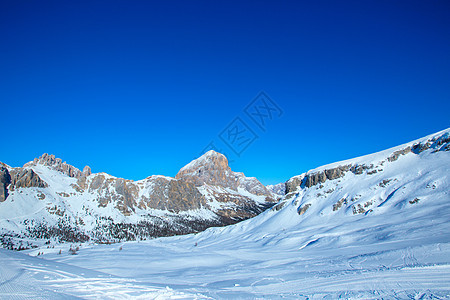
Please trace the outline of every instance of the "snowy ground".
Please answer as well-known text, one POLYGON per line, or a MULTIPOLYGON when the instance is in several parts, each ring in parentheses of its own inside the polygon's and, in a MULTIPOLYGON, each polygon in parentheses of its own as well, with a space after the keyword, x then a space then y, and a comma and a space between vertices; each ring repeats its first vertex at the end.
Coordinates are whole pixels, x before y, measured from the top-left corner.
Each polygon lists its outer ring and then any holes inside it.
MULTIPOLYGON (((77 255, 50 253, 45 255, 46 260, 7 250, 0 250, 1 298, 25 296, 33 298, 38 295, 43 297, 120 298, 136 297, 149 298, 256 298, 358 298, 442 299, 450 297, 450 232, 439 236, 431 235, 423 227, 421 235, 412 240, 408 238, 369 245, 363 241, 365 236, 375 230, 381 235, 387 235, 393 231, 390 224, 377 228, 371 228, 359 233, 352 231, 353 223, 342 228, 325 233, 320 242, 315 238, 305 240, 305 232, 260 233, 256 235, 239 235, 240 228, 226 229, 227 233, 218 237, 214 232, 222 229, 216 229, 204 234, 111 245, 83 246, 77 255), (338 233, 349 232, 340 238, 346 240, 358 235, 362 245, 339 246, 333 237, 338 233)), ((407 232, 408 223, 402 228, 394 229, 407 232)), ((444 229, 444 225, 437 218, 436 222, 444 229)))
POLYGON ((146 283, 141 283, 134 279, 120 277, 86 268, 81 268, 71 265, 47 260, 30 256, 9 250, 0 249, 0 299, 68 299, 89 298, 93 299, 124 298, 132 297, 146 299, 194 299, 198 297, 184 293, 177 292, 165 286, 153 286, 146 283))
MULTIPOLYGON (((68 246, 52 249, 45 249, 44 259, 6 250, 0 250, 2 284, 0 290, 3 298, 9 295, 42 295, 50 297, 63 295, 87 298, 125 298, 132 297, 153 298, 267 298, 320 299, 324 298, 405 299, 450 299, 450 236, 448 221, 450 212, 449 205, 442 204, 417 212, 405 210, 371 216, 356 216, 350 221, 332 225, 323 223, 303 228, 287 217, 300 217, 289 206, 279 212, 268 211, 261 216, 226 228, 214 228, 200 234, 110 245, 83 245, 76 256, 68 254, 68 246), (59 249, 63 249, 63 253, 58 255, 59 249)), ((38 250, 30 250, 28 254, 35 255, 38 250)))

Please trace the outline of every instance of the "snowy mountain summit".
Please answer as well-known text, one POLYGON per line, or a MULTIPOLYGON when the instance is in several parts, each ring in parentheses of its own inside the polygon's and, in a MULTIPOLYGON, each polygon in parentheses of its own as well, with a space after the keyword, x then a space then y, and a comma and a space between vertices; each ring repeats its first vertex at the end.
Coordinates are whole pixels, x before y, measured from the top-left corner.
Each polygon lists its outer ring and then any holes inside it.
POLYGON ((244 174, 231 171, 225 156, 214 151, 210 151, 182 168, 175 178, 156 175, 137 181, 122 179, 103 173, 91 173, 91 169, 87 166, 81 171, 53 155, 45 154, 20 168, 12 168, 4 164, 0 164, 0 224, 3 245, 13 249, 22 240, 45 239, 55 239, 63 241, 87 241, 110 242, 118 240, 133 240, 139 238, 182 234, 201 231, 211 226, 221 226, 231 224, 255 216, 274 204, 279 196, 268 190, 255 178, 246 178, 244 174))
MULTIPOLYGON (((228 161, 224 155, 211 150, 202 156, 188 164, 179 171, 175 178, 193 182, 196 186, 200 186, 204 185, 217 187, 228 188, 244 193, 249 192, 255 195, 273 197, 275 194, 265 187, 254 177, 246 177, 242 172, 233 172, 228 165, 228 161)), ((270 198, 263 200, 269 202, 273 202, 270 198)), ((214 190, 206 188, 211 192, 214 190)))

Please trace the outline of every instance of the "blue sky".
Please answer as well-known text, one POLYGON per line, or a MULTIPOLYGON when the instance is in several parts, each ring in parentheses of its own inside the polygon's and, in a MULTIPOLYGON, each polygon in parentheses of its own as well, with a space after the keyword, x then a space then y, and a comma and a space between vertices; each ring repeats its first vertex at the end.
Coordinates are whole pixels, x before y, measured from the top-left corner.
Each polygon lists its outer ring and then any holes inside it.
POLYGON ((51 153, 80 168, 87 164, 96 172, 102 171, 124 178, 141 179, 153 174, 173 175, 212 142, 232 159, 231 169, 256 177, 266 184, 279 182, 321 165, 382 150, 449 127, 450 89, 450 1, 98 1, 0 1, 0 102, 2 137, 0 160, 12 166, 20 166, 45 152, 51 153), (237 116, 256 137, 238 157, 220 138, 220 134, 232 129, 237 116), (245 113, 245 109, 263 90, 282 111, 267 119, 262 129, 245 113))

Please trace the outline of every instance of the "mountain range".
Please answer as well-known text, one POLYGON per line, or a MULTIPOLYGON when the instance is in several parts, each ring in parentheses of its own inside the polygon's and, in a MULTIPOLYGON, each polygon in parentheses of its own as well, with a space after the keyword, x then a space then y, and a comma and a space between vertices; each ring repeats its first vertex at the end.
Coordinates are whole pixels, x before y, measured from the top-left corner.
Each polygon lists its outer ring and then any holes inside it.
MULTIPOLYGON (((155 227, 139 227, 142 222, 153 222, 158 212, 162 224, 171 224, 187 231, 192 218, 217 222, 234 217, 248 218, 244 203, 262 211, 262 205, 272 205, 271 194, 255 180, 230 171, 222 154, 211 152, 184 167, 175 178, 162 178, 163 187, 170 181, 174 190, 179 189, 178 184, 193 185, 199 193, 200 210, 191 198, 182 200, 191 204, 153 209, 138 206, 140 202, 153 203, 150 194, 157 190, 151 177, 135 183, 103 174, 90 174, 88 167, 82 173, 47 155, 21 168, 4 167, 2 178, 7 197, 0 205, 3 247, 29 249, 22 251, 0 250, 0 295, 29 298, 116 298, 235 299, 274 298, 297 299, 448 299, 450 295, 450 190, 450 128, 420 139, 376 153, 323 166, 295 176, 282 185, 270 186, 269 190, 286 192, 274 205, 255 216, 232 225, 208 228, 201 232, 140 241, 137 228, 150 229, 155 227), (80 231, 74 233, 88 236, 90 243, 68 242, 69 233, 42 230, 60 220, 80 231), (130 196, 126 201, 124 185, 129 189, 136 185, 142 197, 130 196), (46 206, 49 200, 55 201, 60 207, 46 206), (154 217, 143 218, 146 212, 154 217), (119 236, 126 231, 130 236, 119 236), (183 222, 175 216, 183 216, 183 222), (78 187, 70 190, 71 184, 78 187)), ((174 235, 179 233, 158 230, 152 234, 174 235)), ((160 195, 171 195, 169 185, 160 195)), ((179 197, 187 197, 184 191, 179 197)))
POLYGON ((80 242, 91 241, 104 243, 197 232, 212 226, 220 226, 232 224, 255 216, 274 204, 281 196, 262 185, 256 178, 246 176, 242 173, 232 171, 225 156, 212 150, 182 168, 174 178, 158 175, 135 181, 115 177, 105 173, 92 173, 90 167, 86 166, 82 171, 52 155, 44 154, 21 167, 14 168, 0 162, 0 227, 3 247, 18 249, 33 247, 44 241, 80 242))
POLYGON ((52 243, 69 242, 81 242, 110 243, 200 232, 208 228, 233 224, 256 216, 269 208, 273 211, 285 211, 285 207, 295 208, 298 214, 307 220, 312 215, 325 217, 330 220, 359 215, 369 216, 382 214, 388 209, 419 207, 428 202, 448 199, 448 186, 443 185, 449 169, 450 128, 415 141, 377 153, 324 166, 293 177, 285 183, 265 187, 256 179, 231 170, 225 155, 210 151, 183 167, 174 178, 156 175, 137 181, 128 180, 103 173, 92 173, 88 165, 82 171, 47 153, 20 167, 15 168, 0 163, 0 240, 3 247, 10 249, 26 249, 52 243))

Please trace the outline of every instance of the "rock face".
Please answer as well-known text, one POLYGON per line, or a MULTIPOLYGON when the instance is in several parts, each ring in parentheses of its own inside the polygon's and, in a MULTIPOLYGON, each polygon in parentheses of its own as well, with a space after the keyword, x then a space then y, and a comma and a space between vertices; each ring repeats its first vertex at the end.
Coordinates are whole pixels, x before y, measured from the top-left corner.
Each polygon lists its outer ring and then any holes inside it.
POLYGON ((416 154, 420 154, 422 152, 431 148, 435 150, 432 152, 445 151, 449 151, 450 149, 450 134, 447 132, 441 136, 437 137, 425 142, 419 143, 414 144, 411 148, 411 151, 416 154))
POLYGON ((51 167, 55 170, 67 175, 70 177, 79 178, 84 176, 88 176, 91 174, 91 170, 89 166, 85 167, 82 172, 77 168, 71 165, 64 162, 59 158, 56 158, 55 155, 51 154, 44 153, 41 157, 35 159, 31 162, 24 165, 24 167, 29 167, 38 164, 51 167))
POLYGON ((181 169, 174 178, 181 179, 192 182, 197 186, 205 184, 232 188, 235 189, 239 186, 239 175, 232 172, 228 165, 228 161, 225 156, 212 150, 206 153, 201 157, 193 161, 181 169))
POLYGON ((0 202, 1 202, 5 201, 8 196, 8 190, 7 188, 11 181, 11 177, 7 167, 4 164, 0 163, 0 202))
POLYGON ((302 185, 302 181, 305 176, 306 175, 300 175, 298 176, 292 177, 292 178, 288 180, 285 184, 286 189, 285 190, 286 194, 288 194, 292 192, 295 192, 299 186, 300 187, 302 185))
POLYGON ((16 168, 18 169, 13 169, 11 172, 11 187, 14 188, 26 188, 35 187, 44 188, 48 187, 47 183, 42 180, 32 169, 16 168))
POLYGON ((83 169, 83 176, 84 176, 86 177, 91 175, 92 174, 91 169, 89 166, 85 166, 83 169))
POLYGON ((153 193, 149 193, 148 198, 143 201, 147 207, 160 209, 178 213, 182 211, 193 210, 198 209, 207 204, 206 203, 205 199, 193 183, 185 180, 175 180, 168 178, 157 176, 150 178, 148 183, 152 185, 153 189, 153 193))
POLYGON ((292 178, 286 182, 286 194, 295 191, 298 187, 307 188, 323 183, 328 180, 332 180, 337 179, 343 177, 346 173, 350 171, 355 175, 359 175, 368 170, 374 169, 373 165, 356 164, 352 165, 346 165, 338 166, 334 168, 326 169, 319 171, 308 173, 298 176, 292 178))

